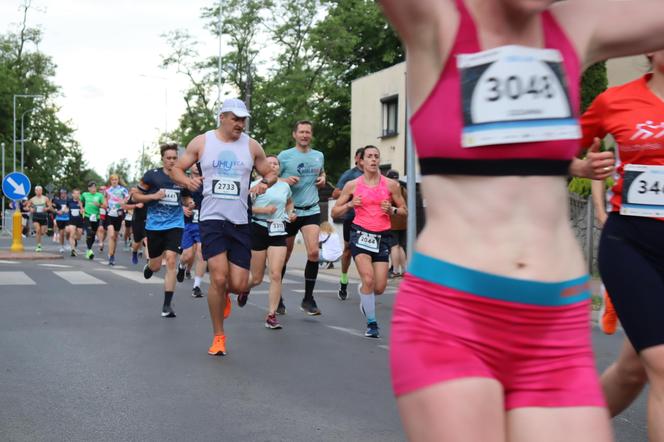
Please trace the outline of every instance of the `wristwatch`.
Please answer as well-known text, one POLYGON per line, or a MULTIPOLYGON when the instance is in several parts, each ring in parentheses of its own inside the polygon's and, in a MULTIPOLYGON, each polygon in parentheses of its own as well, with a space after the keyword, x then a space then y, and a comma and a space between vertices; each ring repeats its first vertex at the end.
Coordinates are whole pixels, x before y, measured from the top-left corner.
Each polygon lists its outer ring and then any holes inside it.
POLYGON ((393 207, 392 210, 393 215, 396 215, 397 213, 398 208, 397 207, 393 207))
POLYGON ((265 178, 263 178, 259 181, 262 183, 266 185, 269 185, 269 181, 265 178))

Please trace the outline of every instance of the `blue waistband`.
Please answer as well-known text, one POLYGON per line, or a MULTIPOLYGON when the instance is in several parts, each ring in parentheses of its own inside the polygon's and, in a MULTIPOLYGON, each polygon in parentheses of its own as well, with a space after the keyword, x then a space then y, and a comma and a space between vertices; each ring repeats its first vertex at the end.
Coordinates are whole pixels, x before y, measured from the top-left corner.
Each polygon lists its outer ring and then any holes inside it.
POLYGON ((589 299, 590 295, 589 282, 589 275, 570 280, 558 282, 544 282, 513 278, 487 273, 460 266, 440 260, 415 252, 409 267, 409 273, 418 278, 460 291, 475 295, 504 301, 543 306, 561 306, 573 304, 589 299))

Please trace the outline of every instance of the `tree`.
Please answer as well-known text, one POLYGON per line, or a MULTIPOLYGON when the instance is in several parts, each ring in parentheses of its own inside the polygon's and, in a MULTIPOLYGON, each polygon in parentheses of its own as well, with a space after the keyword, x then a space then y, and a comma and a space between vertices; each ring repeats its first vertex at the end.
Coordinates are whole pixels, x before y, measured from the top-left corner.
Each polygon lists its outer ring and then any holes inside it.
POLYGON ((42 35, 40 29, 28 27, 28 18, 31 2, 27 0, 22 4, 22 21, 17 31, 0 34, 0 141, 5 142, 8 147, 13 145, 13 95, 25 94, 30 95, 41 95, 43 99, 24 98, 17 100, 16 113, 18 120, 25 112, 25 165, 24 169, 34 184, 49 185, 84 186, 87 177, 91 176, 91 170, 85 165, 80 147, 74 137, 74 131, 69 122, 62 121, 57 114, 59 110, 53 100, 59 92, 59 88, 53 82, 52 78, 55 73, 55 66, 51 58, 39 50, 42 35), (32 109, 36 112, 26 112, 32 109))
POLYGON ((115 162, 115 161, 110 164, 107 169, 107 179, 114 174, 119 176, 120 182, 126 185, 129 181, 130 183, 133 178, 132 167, 128 159, 123 158, 115 162))

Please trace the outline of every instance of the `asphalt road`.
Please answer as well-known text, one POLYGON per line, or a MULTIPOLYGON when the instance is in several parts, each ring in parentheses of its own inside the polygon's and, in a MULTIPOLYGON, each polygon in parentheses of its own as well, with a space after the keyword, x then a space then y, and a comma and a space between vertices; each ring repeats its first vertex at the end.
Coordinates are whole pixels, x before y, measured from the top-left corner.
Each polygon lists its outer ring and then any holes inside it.
MULTIPOLYGON (((377 313, 384 338, 375 341, 362 336, 364 330, 356 293, 344 303, 336 299, 336 277, 322 274, 316 287, 316 299, 324 315, 311 319, 298 310, 304 284, 301 270, 288 270, 283 291, 288 313, 281 318, 283 330, 267 330, 263 325, 267 300, 267 284, 255 289, 243 310, 235 306, 227 323, 228 357, 209 357, 206 352, 212 338, 206 298, 196 299, 190 297, 191 280, 178 285, 174 303, 177 319, 161 319, 162 286, 158 273, 151 281, 143 281, 139 266, 132 266, 126 253, 120 252, 114 269, 101 260, 87 261, 79 257, 47 262, 0 261, 0 441, 400 441, 404 439, 390 385, 387 348, 391 307, 395 290, 392 281, 387 294, 378 299, 377 313)), ((614 421, 617 442, 646 442, 644 394, 632 407, 614 421)), ((606 367, 616 356, 623 335, 605 336, 593 330, 598 369, 606 367)), ((48 240, 47 249, 55 250, 48 240)))

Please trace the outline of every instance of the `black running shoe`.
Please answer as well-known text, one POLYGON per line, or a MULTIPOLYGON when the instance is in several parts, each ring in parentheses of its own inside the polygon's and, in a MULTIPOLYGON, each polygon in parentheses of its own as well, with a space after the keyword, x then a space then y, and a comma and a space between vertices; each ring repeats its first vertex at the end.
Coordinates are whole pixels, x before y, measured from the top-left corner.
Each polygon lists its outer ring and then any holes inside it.
POLYGON ((175 312, 173 311, 172 306, 168 305, 169 306, 163 306, 161 316, 164 318, 175 318, 176 316, 175 312))
POLYGON ((246 292, 242 293, 239 293, 237 297, 237 302, 239 307, 244 307, 246 304, 248 299, 249 293, 250 292, 246 292))
POLYGON ((348 297, 348 295, 347 288, 348 284, 346 284, 340 283, 340 287, 338 293, 338 298, 343 301, 344 299, 345 301, 348 297))
POLYGON ((278 306, 276 310, 276 314, 281 315, 285 315, 286 313, 286 308, 282 298, 280 297, 278 306))
POLYGON ((203 297, 202 291, 201 291, 200 287, 194 287, 192 293, 192 297, 196 298, 200 298, 203 297))
POLYGON ((309 299, 303 299, 303 300, 301 304, 300 309, 310 316, 314 316, 321 315, 321 313, 319 309, 316 304, 315 300, 313 298, 309 299))
POLYGON ((145 279, 150 279, 152 276, 154 272, 149 268, 149 264, 146 264, 143 269, 143 274, 145 279))
POLYGON ((185 278, 189 280, 192 279, 192 275, 190 270, 186 270, 185 274, 185 278))
POLYGON ((181 283, 182 282, 184 281, 185 272, 186 268, 182 267, 179 265, 178 264, 178 269, 176 277, 177 281, 181 283))

